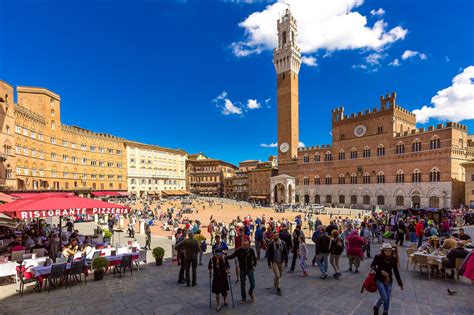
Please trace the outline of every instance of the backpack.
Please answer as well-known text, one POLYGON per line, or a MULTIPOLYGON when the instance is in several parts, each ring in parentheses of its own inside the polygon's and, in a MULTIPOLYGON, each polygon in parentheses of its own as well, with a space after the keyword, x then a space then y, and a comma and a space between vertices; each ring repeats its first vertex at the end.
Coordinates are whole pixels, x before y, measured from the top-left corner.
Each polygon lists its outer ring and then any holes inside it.
POLYGON ((204 239, 201 243, 201 249, 204 253, 207 249, 207 244, 205 240, 204 239))

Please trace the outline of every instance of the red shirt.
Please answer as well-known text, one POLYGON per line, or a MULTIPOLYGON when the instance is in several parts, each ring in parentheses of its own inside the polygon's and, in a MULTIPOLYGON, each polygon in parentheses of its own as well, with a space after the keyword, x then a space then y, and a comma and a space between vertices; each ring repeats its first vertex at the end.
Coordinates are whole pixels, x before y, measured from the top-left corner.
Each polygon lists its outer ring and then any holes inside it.
POLYGON ((241 247, 242 245, 243 238, 244 239, 250 240, 249 236, 245 235, 242 236, 244 237, 238 236, 236 237, 235 242, 235 249, 237 249, 241 247))
POLYGON ((424 225, 420 222, 419 222, 415 225, 416 235, 418 237, 423 237, 424 235, 424 225))

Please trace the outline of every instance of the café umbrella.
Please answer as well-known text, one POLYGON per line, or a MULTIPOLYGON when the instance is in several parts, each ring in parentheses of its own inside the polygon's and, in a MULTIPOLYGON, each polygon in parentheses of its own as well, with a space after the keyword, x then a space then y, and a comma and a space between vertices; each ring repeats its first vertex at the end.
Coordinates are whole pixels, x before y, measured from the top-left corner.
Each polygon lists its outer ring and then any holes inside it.
POLYGON ((0 205, 0 213, 4 213, 14 218, 23 219, 34 219, 58 216, 58 217, 67 216, 102 214, 114 215, 117 214, 125 214, 129 213, 130 208, 126 206, 97 200, 64 194, 56 194, 54 195, 32 196, 32 197, 16 200, 7 204, 0 205))

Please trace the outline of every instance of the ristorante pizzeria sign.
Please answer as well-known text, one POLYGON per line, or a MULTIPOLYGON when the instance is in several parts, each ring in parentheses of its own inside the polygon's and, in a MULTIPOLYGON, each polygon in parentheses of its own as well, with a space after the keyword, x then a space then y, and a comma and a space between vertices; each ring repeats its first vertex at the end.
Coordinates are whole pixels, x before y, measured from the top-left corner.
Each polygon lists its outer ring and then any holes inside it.
POLYGON ((78 215, 99 214, 125 214, 129 213, 129 208, 75 208, 71 209, 56 209, 46 210, 24 211, 17 211, 17 213, 21 219, 27 219, 47 217, 60 216, 74 216, 78 215))

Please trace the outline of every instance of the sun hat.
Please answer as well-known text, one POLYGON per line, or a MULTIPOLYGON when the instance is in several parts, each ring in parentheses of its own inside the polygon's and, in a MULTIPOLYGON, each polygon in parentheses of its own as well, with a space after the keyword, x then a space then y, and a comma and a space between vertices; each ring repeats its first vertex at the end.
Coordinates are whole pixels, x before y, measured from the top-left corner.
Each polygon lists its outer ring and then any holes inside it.
POLYGON ((387 243, 383 243, 382 247, 379 249, 384 250, 393 250, 393 248, 391 244, 387 243))
POLYGON ((435 241, 439 241, 439 240, 438 236, 434 235, 436 236, 431 236, 430 240, 435 241))

